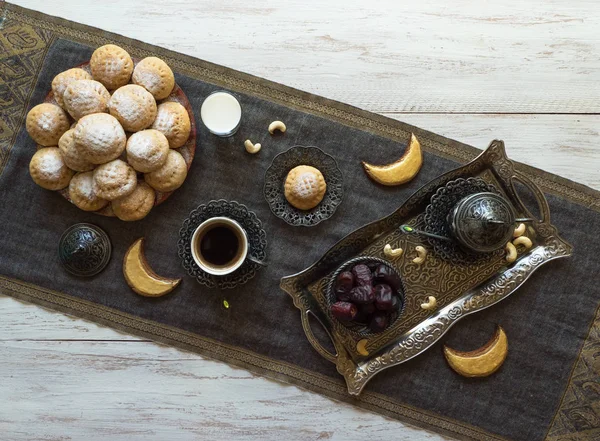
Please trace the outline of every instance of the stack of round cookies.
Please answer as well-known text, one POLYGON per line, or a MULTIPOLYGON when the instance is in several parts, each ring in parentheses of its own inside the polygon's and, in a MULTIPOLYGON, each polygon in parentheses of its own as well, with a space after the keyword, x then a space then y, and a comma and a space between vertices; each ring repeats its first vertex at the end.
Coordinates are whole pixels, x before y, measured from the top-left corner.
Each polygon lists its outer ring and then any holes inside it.
POLYGON ((181 186, 187 175, 187 165, 185 159, 176 149, 187 143, 191 129, 190 117, 184 106, 174 101, 159 102, 170 96, 175 84, 173 72, 165 62, 155 57, 147 57, 135 64, 127 52, 118 46, 109 44, 95 50, 89 64, 89 72, 83 68, 73 68, 59 74, 52 80, 52 93, 57 104, 43 103, 33 107, 27 115, 26 129, 35 142, 41 146, 31 159, 30 173, 35 183, 48 190, 61 190, 67 187, 70 200, 81 209, 87 211, 109 210, 121 220, 132 221, 144 218, 154 206, 157 192, 170 192, 181 186))

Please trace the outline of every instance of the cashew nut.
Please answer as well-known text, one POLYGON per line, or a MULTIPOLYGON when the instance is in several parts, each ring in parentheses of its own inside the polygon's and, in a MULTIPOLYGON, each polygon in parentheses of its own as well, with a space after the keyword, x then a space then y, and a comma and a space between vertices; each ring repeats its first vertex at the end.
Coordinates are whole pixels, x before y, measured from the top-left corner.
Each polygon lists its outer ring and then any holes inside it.
POLYGON ((392 259, 396 258, 401 257, 403 253, 403 249, 401 248, 392 248, 390 244, 386 244, 384 247, 384 255, 388 258, 392 259))
POLYGON ((533 245, 532 240, 525 236, 522 236, 517 238, 512 242, 514 246, 522 245, 527 249, 531 248, 533 245))
POLYGON ((368 341, 367 339, 363 339, 359 341, 356 346, 357 351, 360 355, 367 356, 370 354, 366 348, 368 341))
POLYGON ((516 228, 515 229, 513 235, 514 238, 522 237, 526 230, 526 225, 523 223, 522 223, 516 228))
POLYGON ((286 128, 285 124, 281 121, 274 121, 269 125, 268 130, 271 135, 273 135, 275 131, 279 130, 281 133, 285 133, 286 129, 286 128))
POLYGON ((512 263, 516 260, 517 256, 517 251, 515 245, 512 244, 514 243, 508 242, 506 245, 505 249, 507 253, 506 258, 507 263, 512 263))
POLYGON ((417 257, 413 259, 413 263, 414 263, 419 265, 426 261, 427 251, 424 247, 420 246, 417 246, 416 245, 415 250, 417 254, 417 257))
POLYGON ((437 306, 437 301, 435 297, 433 296, 428 296, 426 302, 420 305, 423 310, 434 310, 437 306))
POLYGON ((250 140, 246 140, 244 144, 245 148, 248 153, 254 154, 260 151, 261 147, 261 144, 259 143, 253 144, 250 140))

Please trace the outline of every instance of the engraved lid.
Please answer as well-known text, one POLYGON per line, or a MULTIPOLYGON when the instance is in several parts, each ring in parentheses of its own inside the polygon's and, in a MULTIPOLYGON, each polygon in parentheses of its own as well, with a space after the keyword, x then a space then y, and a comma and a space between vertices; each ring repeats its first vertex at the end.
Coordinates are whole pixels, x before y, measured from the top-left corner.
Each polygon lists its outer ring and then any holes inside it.
POLYGON ((467 196, 459 201, 449 215, 448 222, 451 230, 456 239, 465 247, 476 252, 491 252, 504 247, 512 237, 514 230, 516 216, 514 210, 507 200, 496 194, 489 192, 481 192, 467 196))
POLYGON ((107 265, 110 259, 111 253, 111 243, 106 233, 101 229, 93 224, 85 223, 79 223, 71 226, 64 232, 60 240, 59 247, 59 257, 61 262, 67 271, 75 275, 83 277, 90 277, 95 275, 102 271, 107 265))

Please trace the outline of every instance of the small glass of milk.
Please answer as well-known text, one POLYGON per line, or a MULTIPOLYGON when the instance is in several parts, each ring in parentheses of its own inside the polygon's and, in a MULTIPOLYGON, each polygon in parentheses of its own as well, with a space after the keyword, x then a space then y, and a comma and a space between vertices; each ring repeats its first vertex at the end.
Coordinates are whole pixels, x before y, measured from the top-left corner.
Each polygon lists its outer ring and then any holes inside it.
POLYGON ((200 113, 201 119, 210 132, 221 137, 229 137, 236 133, 239 127, 241 119, 241 107, 239 101, 230 93, 223 91, 215 91, 208 96, 204 101, 201 107, 200 113))

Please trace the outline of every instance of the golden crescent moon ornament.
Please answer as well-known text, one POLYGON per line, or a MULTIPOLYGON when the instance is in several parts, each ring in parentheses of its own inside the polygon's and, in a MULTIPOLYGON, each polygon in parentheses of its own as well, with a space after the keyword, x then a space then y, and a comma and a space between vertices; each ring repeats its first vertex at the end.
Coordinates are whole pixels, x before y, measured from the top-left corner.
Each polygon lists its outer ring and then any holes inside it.
POLYGON ((490 375, 497 371, 502 365, 506 358, 508 351, 508 344, 506 334, 502 327, 498 326, 495 334, 490 341, 480 348, 469 352, 458 351, 447 346, 444 346, 444 355, 451 368, 459 374, 466 377, 485 377, 490 375))
POLYGON ((132 244, 125 254, 123 262, 123 273, 126 281, 133 291, 140 295, 148 297, 158 297, 167 294, 177 287, 182 279, 174 279, 158 276, 151 268, 148 263, 144 254, 144 238, 140 238, 132 244))
POLYGON ((362 164, 368 176, 375 181, 383 185, 390 186, 399 185, 410 181, 416 176, 422 166, 423 158, 420 143, 413 133, 411 136, 410 143, 402 157, 395 162, 385 165, 378 166, 363 161, 362 164))

